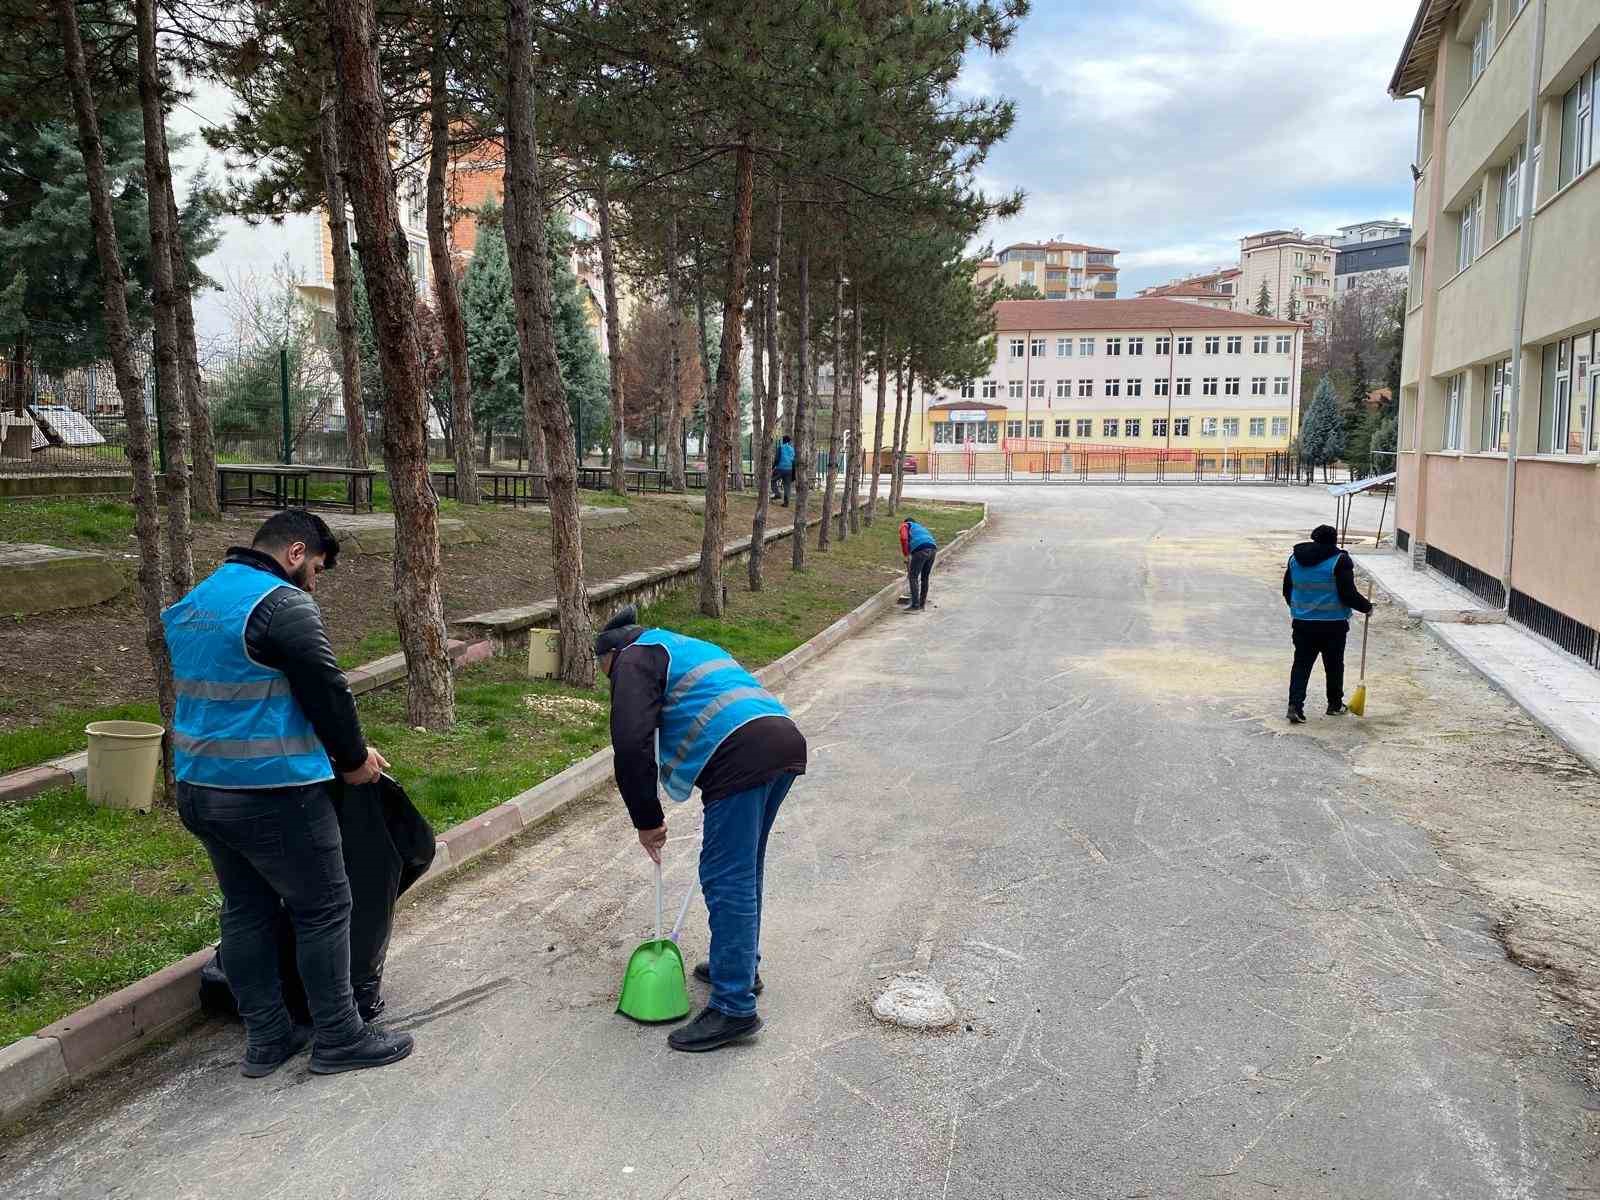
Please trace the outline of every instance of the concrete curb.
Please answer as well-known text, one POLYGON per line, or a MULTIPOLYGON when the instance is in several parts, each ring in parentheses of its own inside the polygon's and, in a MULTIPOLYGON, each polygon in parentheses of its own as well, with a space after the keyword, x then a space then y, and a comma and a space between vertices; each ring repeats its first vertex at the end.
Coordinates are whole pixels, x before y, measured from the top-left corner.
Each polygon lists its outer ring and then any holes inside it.
MULTIPOLYGON (((24 1115, 67 1086, 81 1083, 165 1033, 177 1030, 199 1015, 199 973, 214 951, 209 946, 70 1015, 0 1050, 0 1123, 24 1115)), ((612 783, 612 751, 607 747, 503 803, 440 834, 434 863, 406 897, 415 898, 425 885, 436 884, 459 869, 612 783)), ((868 626, 894 604, 903 582, 896 580, 790 653, 754 673, 764 685, 774 686, 868 626)), ((983 516, 941 551, 941 559, 957 554, 988 528, 989 508, 983 503, 983 516)), ((451 645, 458 665, 490 656, 493 649, 487 641, 451 645)))

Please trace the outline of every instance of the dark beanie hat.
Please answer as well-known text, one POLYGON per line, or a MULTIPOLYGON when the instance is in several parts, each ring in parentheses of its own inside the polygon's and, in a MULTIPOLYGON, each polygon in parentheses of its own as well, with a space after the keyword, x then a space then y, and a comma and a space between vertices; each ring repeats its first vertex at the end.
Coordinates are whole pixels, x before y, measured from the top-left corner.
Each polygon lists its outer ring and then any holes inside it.
POLYGON ((594 641, 594 654, 598 658, 630 644, 643 631, 638 623, 638 615, 635 606, 629 605, 615 614, 597 635, 594 641))
POLYGON ((1325 545, 1335 545, 1337 541, 1337 530, 1326 523, 1315 528, 1311 533, 1312 542, 1325 545))

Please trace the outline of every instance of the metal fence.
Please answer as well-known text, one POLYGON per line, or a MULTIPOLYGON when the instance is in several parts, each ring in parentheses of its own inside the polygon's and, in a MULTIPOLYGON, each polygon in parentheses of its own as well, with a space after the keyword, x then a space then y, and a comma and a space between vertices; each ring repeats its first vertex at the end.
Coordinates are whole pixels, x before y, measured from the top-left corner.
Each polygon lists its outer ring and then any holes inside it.
MULTIPOLYGON (((0 474, 119 474, 128 472, 128 422, 109 363, 51 373, 30 362, 0 359, 0 474)), ((156 432, 154 390, 147 350, 137 350, 136 366, 145 380, 146 419, 153 437, 156 432)))
POLYGON ((1289 451, 1244 449, 1208 451, 1106 448, 1102 446, 1066 446, 1040 449, 907 454, 907 475, 925 475, 933 481, 1128 483, 1259 482, 1286 484, 1311 482, 1310 475, 1289 451))

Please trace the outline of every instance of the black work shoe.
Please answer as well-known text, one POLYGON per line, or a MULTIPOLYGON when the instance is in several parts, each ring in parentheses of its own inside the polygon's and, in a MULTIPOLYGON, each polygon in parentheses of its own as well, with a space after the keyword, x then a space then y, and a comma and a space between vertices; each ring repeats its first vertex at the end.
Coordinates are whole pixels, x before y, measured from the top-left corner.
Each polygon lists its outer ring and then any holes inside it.
POLYGON ((1305 723, 1307 719, 1302 706, 1298 705, 1290 704, 1287 710, 1287 720, 1292 724, 1298 724, 1305 723))
POLYGON ((757 1032, 764 1024, 756 1014, 745 1017, 733 1017, 707 1006, 693 1021, 670 1034, 668 1038, 669 1046, 675 1050, 694 1053, 714 1050, 757 1032))
POLYGON ((413 1050, 414 1040, 410 1034, 389 1032, 369 1024, 356 1041, 346 1046, 329 1049, 314 1049, 309 1070, 316 1074, 332 1074, 388 1065, 406 1058, 413 1050))
POLYGON ((313 1030, 310 1026, 293 1025, 288 1035, 280 1041, 264 1048, 248 1049, 240 1071, 245 1077, 258 1078, 270 1075, 290 1059, 304 1051, 311 1042, 313 1030))
MULTIPOLYGON (((700 962, 693 968, 693 974, 695 978, 708 984, 712 983, 709 962, 700 962)), ((758 995, 764 990, 764 984, 758 970, 756 974, 753 989, 754 994, 758 995)))
POLYGON ((1327 715, 1332 716, 1339 716, 1348 714, 1349 710, 1347 706, 1342 703, 1335 705, 1330 705, 1327 709, 1327 715))

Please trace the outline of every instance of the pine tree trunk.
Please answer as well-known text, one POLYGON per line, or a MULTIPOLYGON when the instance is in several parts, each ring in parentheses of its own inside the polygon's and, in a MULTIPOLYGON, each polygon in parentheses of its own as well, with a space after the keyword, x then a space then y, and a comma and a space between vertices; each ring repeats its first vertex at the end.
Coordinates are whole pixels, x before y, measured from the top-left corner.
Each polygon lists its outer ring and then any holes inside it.
POLYGON ((173 233, 172 243, 178 347, 184 404, 189 416, 192 466, 190 498, 193 513, 214 520, 220 516, 220 499, 217 482, 215 437, 199 369, 197 337, 192 301, 194 277, 181 234, 181 226, 173 187, 166 188, 169 223, 173 233))
POLYGON ((765 300, 766 272, 764 267, 757 267, 755 273, 756 281, 752 289, 751 300, 750 329, 752 361, 752 412, 751 455, 757 481, 756 513, 753 519, 751 551, 747 558, 747 573, 750 577, 750 590, 759 591, 759 571, 749 565, 756 559, 756 544, 760 537, 756 531, 759 523, 764 526, 762 497, 770 498, 770 484, 760 471, 763 443, 767 436, 764 420, 767 389, 765 375, 765 300))
MULTIPOLYGON (((860 474, 862 468, 861 423, 861 392, 863 349, 862 316, 859 283, 854 286, 855 300, 852 310, 853 335, 852 339, 850 400, 851 406, 849 452, 846 475, 846 489, 845 502, 849 516, 848 525, 850 534, 859 534, 861 529, 860 474)), ((843 522, 841 528, 841 541, 844 537, 843 522)))
POLYGON ((827 549, 830 541, 830 524, 838 478, 838 459, 840 435, 841 399, 843 380, 841 352, 843 315, 843 284, 839 263, 836 258, 833 293, 832 351, 833 385, 828 457, 817 542, 819 551, 827 549))
MULTIPOLYGON (((525 468, 519 460, 519 468, 533 473, 548 474, 548 459, 544 426, 538 400, 540 384, 535 364, 527 353, 521 351, 521 334, 519 326, 519 373, 522 401, 523 446, 526 456, 525 468)), ((521 254, 522 226, 515 210, 517 198, 508 184, 505 190, 502 227, 507 245, 508 260, 514 264, 521 254)), ((540 240, 543 245, 543 212, 536 212, 533 219, 540 227, 540 240)), ((545 268, 548 277, 548 264, 545 268)))
POLYGON ((430 73, 430 144, 427 195, 427 231, 439 316, 447 348, 451 398, 451 438, 456 477, 456 498, 465 505, 482 503, 473 448, 476 440, 465 330, 446 219, 446 181, 449 158, 450 125, 447 86, 446 46, 447 24, 442 0, 434 0, 430 73))
MULTIPOLYGON (((874 436, 871 453, 872 475, 868 500, 864 516, 865 524, 870 526, 875 518, 880 486, 882 438, 886 405, 888 334, 888 318, 881 318, 878 345, 874 436)), ((898 426, 898 409, 895 422, 898 426)))
POLYGON ((156 401, 161 415, 166 456, 164 477, 167 506, 167 566, 174 599, 181 598, 193 586, 192 529, 191 525, 188 409, 184 399, 185 373, 179 360, 173 265, 175 228, 171 225, 166 193, 171 187, 170 163, 167 153, 156 51, 154 0, 135 0, 139 78, 138 88, 143 122, 145 167, 154 317, 153 340, 157 384, 156 401))
POLYGON ((903 502, 904 468, 904 460, 908 452, 909 438, 909 430, 913 415, 915 391, 915 369, 908 369, 905 409, 900 437, 901 455, 896 459, 893 498, 893 510, 897 511, 903 502))
POLYGON ((430 481, 427 440, 428 403, 421 382, 421 357, 415 318, 415 293, 404 248, 377 56, 376 23, 373 0, 346 0, 327 9, 337 88, 341 159, 350 177, 364 282, 378 344, 385 398, 383 437, 385 466, 395 513, 392 602, 408 672, 407 723, 441 731, 453 725, 453 684, 439 583, 440 556, 436 498, 430 481))
POLYGON ((167 803, 176 802, 170 743, 175 701, 171 660, 160 617, 163 604, 162 555, 148 415, 145 408, 143 381, 135 368, 126 297, 126 281, 114 223, 104 150, 77 18, 75 0, 56 0, 56 19, 72 97, 101 281, 107 340, 126 422, 136 537, 141 552, 137 575, 140 602, 145 620, 145 643, 156 678, 158 701, 168 733, 163 739, 163 776, 167 803))
POLYGON ((625 493, 625 426, 626 412, 623 369, 623 355, 618 308, 614 249, 612 240, 608 182, 609 153, 598 175, 597 195, 604 301, 606 310, 612 429, 610 463, 610 489, 619 495, 625 493))
POLYGON ((895 368, 895 403, 892 433, 893 446, 887 500, 888 513, 891 517, 896 513, 897 503, 896 493, 904 450, 902 442, 902 418, 904 377, 902 364, 897 360, 895 368))
POLYGON ((737 447, 736 419, 742 346, 743 312, 751 257, 754 156, 747 133, 735 156, 735 174, 733 228, 724 294, 721 346, 712 403, 707 415, 711 447, 707 463, 705 517, 699 576, 701 613, 718 618, 723 614, 723 570, 730 453, 737 447))
POLYGON ((782 187, 775 189, 774 208, 773 245, 770 270, 765 287, 762 326, 767 357, 768 377, 762 400, 760 435, 753 445, 752 457, 755 461, 757 504, 752 526, 752 540, 748 563, 749 588, 754 592, 762 590, 765 537, 771 497, 770 475, 775 431, 779 428, 777 416, 781 378, 778 313, 782 247, 782 187))
POLYGON ((684 452, 684 422, 682 408, 681 295, 679 279, 677 215, 673 213, 669 218, 667 245, 667 274, 669 319, 670 362, 667 421, 665 434, 667 441, 667 481, 669 489, 679 492, 686 491, 684 452))
POLYGON ((530 0, 508 0, 506 8, 508 63, 505 118, 507 219, 519 225, 511 263, 518 343, 544 433, 561 648, 561 678, 570 685, 589 688, 594 682, 593 630, 583 567, 582 536, 578 498, 576 442, 556 352, 543 196, 539 171, 532 72, 533 46, 530 0))
POLYGON ((811 395, 810 284, 809 248, 803 236, 798 261, 798 351, 796 357, 796 374, 797 378, 795 424, 797 431, 794 440, 796 451, 794 514, 792 544, 792 570, 804 571, 805 563, 807 519, 812 477, 814 473, 813 418, 811 395))
POLYGON ((319 118, 320 145, 332 255, 336 331, 340 360, 341 395, 346 424, 347 460, 350 467, 367 468, 369 461, 366 421, 362 396, 360 353, 356 324, 353 275, 342 160, 340 155, 332 73, 325 72, 319 118))

